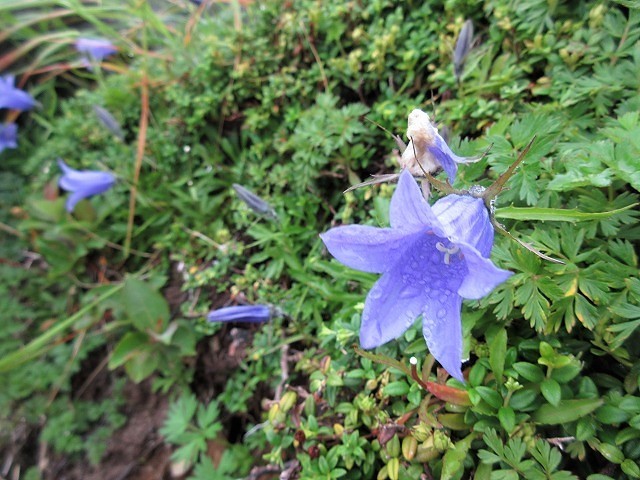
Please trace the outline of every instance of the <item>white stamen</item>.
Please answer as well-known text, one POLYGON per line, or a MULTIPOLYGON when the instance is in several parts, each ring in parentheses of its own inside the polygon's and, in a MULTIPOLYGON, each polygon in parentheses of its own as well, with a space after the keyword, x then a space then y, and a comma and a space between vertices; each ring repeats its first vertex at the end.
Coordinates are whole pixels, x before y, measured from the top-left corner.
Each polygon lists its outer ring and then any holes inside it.
POLYGON ((448 248, 442 243, 437 241, 436 245, 436 249, 439 251, 444 253, 444 263, 447 265, 451 264, 450 263, 450 256, 455 253, 459 252, 460 248, 459 247, 454 245, 454 246, 448 248))

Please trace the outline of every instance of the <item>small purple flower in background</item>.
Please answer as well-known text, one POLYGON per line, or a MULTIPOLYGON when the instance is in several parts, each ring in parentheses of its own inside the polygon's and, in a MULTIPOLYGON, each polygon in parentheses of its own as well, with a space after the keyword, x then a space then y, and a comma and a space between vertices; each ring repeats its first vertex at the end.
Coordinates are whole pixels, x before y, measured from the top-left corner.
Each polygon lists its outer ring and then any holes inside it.
POLYGON ((13 149, 17 148, 17 126, 14 122, 0 125, 0 153, 5 149, 13 149))
POLYGON ((410 173, 416 176, 423 176, 425 171, 431 175, 441 168, 445 171, 452 185, 457 172, 457 163, 472 163, 480 158, 470 158, 457 156, 451 150, 436 128, 431 122, 427 113, 415 108, 409 115, 408 120, 407 136, 410 141, 403 153, 400 162, 403 169, 408 169, 410 173))
POLYGON ((14 86, 15 77, 11 75, 7 75, 3 76, 0 76, 0 108, 7 108, 17 110, 29 110, 36 105, 36 101, 26 92, 14 86))
POLYGON ((460 82, 462 75, 466 58, 471 49, 473 41, 473 24, 471 20, 466 20, 460 32, 455 46, 453 58, 454 68, 454 72, 457 82, 460 82))
POLYGON ((94 112, 99 120, 110 132, 120 140, 124 142, 124 134, 119 124, 115 118, 111 114, 111 113, 104 108, 98 105, 94 105, 93 108, 94 112))
POLYGON ((270 219, 277 220, 278 218, 277 214, 272 206, 248 189, 241 185, 234 183, 232 186, 239 198, 253 211, 259 215, 262 215, 270 219))
POLYGON ((106 57, 112 54, 117 53, 118 49, 109 41, 104 39, 90 38, 78 38, 75 44, 76 49, 81 53, 86 55, 88 60, 92 59, 98 62, 102 61, 106 57))
POLYGON ((239 322, 262 323, 269 321, 272 315, 272 311, 271 307, 263 305, 247 305, 243 306, 233 306, 221 308, 210 312, 207 316, 207 321, 212 322, 239 322))
POLYGON ((374 348, 402 335, 422 313, 423 332, 429 351, 454 378, 464 382, 461 370, 462 352, 461 299, 478 299, 486 295, 513 273, 496 268, 488 258, 492 247, 494 233, 487 210, 482 199, 466 195, 449 195, 440 199, 431 207, 424 199, 417 184, 408 170, 404 170, 391 200, 390 211, 391 228, 380 228, 358 225, 336 227, 320 235, 331 254, 342 263, 357 270, 382 274, 367 296, 363 313, 360 334, 361 345, 366 349, 374 348))
POLYGON ((59 187, 71 193, 66 202, 66 210, 71 213, 74 209, 76 204, 81 200, 106 191, 110 189, 115 183, 115 176, 108 172, 94 171, 81 171, 72 169, 59 158, 57 163, 63 172, 62 176, 59 180, 59 187))

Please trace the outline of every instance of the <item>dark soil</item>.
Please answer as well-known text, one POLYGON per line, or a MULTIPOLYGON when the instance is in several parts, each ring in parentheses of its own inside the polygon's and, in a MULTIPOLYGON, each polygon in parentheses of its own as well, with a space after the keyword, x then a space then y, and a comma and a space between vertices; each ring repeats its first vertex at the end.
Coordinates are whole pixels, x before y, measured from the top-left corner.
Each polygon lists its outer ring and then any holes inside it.
POLYGON ((124 390, 125 405, 123 411, 127 418, 126 424, 114 433, 108 441, 107 449, 99 465, 93 466, 85 462, 71 461, 64 457, 53 455, 49 458, 43 458, 39 463, 46 465, 42 473, 42 478, 46 480, 151 480, 172 479, 170 472, 170 462, 171 448, 165 444, 158 432, 164 421, 169 402, 167 398, 151 391, 151 381, 146 381, 140 384, 128 383, 124 390))

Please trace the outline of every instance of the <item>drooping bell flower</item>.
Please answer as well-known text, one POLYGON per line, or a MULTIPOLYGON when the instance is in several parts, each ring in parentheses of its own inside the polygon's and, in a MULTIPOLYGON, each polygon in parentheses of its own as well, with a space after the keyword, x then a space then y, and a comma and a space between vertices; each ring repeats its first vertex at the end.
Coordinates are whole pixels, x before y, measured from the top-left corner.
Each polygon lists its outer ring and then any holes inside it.
POLYGON ((357 270, 382 274, 367 296, 363 313, 360 334, 360 343, 366 349, 374 348, 402 335, 413 323, 418 316, 422 315, 423 334, 430 352, 454 378, 464 381, 461 369, 462 355, 461 299, 479 299, 490 293, 495 287, 507 279, 512 273, 498 268, 489 259, 494 233, 487 210, 482 199, 467 195, 449 195, 440 199, 431 207, 424 199, 417 184, 408 170, 403 170, 390 204, 390 228, 353 225, 336 227, 320 235, 331 254, 342 263, 357 270))
POLYGON ((15 78, 13 75, 6 75, 4 76, 0 76, 0 108, 7 108, 17 110, 29 110, 35 106, 36 102, 30 94, 14 86, 15 78))
POLYGON ((218 309, 211 311, 207 316, 207 321, 212 322, 238 322, 261 323, 269 321, 272 315, 272 308, 265 305, 239 305, 237 306, 231 306, 218 309))
POLYGON ((58 183, 60 188, 71 193, 67 199, 65 207, 68 212, 72 212, 79 201, 97 194, 103 193, 113 187, 115 183, 115 176, 110 173, 101 171, 77 170, 71 168, 58 158, 58 164, 63 173, 58 183))
POLYGON ((6 149, 13 149, 17 148, 17 125, 14 123, 9 123, 5 124, 0 124, 0 153, 6 149))
POLYGON ((409 114, 408 121, 407 136, 410 141, 403 153, 400 162, 403 169, 407 169, 412 174, 416 176, 424 176, 423 170, 432 175, 441 168, 445 171, 452 185, 454 181, 459 163, 471 163, 479 159, 463 157, 454 154, 431 121, 428 114, 419 109, 415 109, 409 114))
POLYGON ((109 41, 105 39, 95 38, 78 38, 75 43, 76 50, 85 56, 86 60, 90 60, 92 59, 98 63, 108 56, 117 53, 118 49, 109 41))

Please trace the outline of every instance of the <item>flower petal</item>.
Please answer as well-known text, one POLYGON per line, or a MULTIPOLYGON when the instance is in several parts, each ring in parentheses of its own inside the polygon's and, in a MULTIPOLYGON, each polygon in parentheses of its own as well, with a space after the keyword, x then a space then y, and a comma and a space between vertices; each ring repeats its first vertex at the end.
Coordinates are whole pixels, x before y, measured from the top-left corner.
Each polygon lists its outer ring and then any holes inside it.
POLYGON ((447 256, 435 246, 445 239, 421 231, 417 236, 413 236, 409 246, 393 268, 379 279, 368 294, 362 316, 360 335, 361 343, 364 348, 373 348, 401 335, 430 304, 439 305, 447 299, 457 295, 457 291, 466 273, 466 266, 460 255, 447 256))
POLYGON ((8 75, 6 76, 0 77, 0 108, 6 108, 18 110, 29 110, 36 105, 36 101, 29 94, 14 86, 14 76, 8 75))
POLYGON ((5 124, 0 124, 0 153, 5 149, 11 148, 13 149, 17 148, 17 125, 14 123, 9 123, 5 124))
POLYGON ((451 194, 440 199, 433 205, 432 210, 442 225, 446 235, 453 243, 466 243, 475 247, 483 257, 489 257, 494 238, 494 231, 490 221, 489 215, 482 199, 466 195, 459 195, 451 194))
POLYGON ((436 216, 424 198, 418 185, 409 171, 406 169, 401 173, 397 187, 392 197, 390 207, 390 221, 392 228, 403 230, 422 230, 426 227, 432 229, 439 235, 443 232, 441 226, 436 216))
POLYGON ((472 245, 457 243, 464 255, 464 260, 467 266, 468 272, 458 290, 459 295, 467 299, 479 299, 487 295, 500 284, 509 278, 513 273, 509 271, 497 268, 488 258, 484 258, 472 245))
POLYGON ((423 334, 430 352, 449 374, 460 381, 465 382, 461 371, 462 355, 462 330, 460 314, 462 298, 456 294, 445 297, 443 302, 430 302, 425 308, 423 314, 423 334))
POLYGON ((333 228, 320 235, 328 250, 337 260, 353 269, 374 273, 383 273, 389 270, 396 264, 403 253, 412 244, 412 238, 421 234, 412 234, 395 229, 356 225, 347 225, 333 228))
POLYGON ((73 212, 75 207, 78 202, 90 196, 91 195, 81 190, 79 190, 71 193, 67 198, 65 205, 67 212, 73 212))
POLYGON ((363 313, 360 331, 360 342, 363 348, 368 349, 374 348, 400 336, 409 328, 420 314, 425 301, 424 294, 418 289, 404 290, 407 286, 402 282, 401 272, 397 269, 392 272, 385 273, 374 285, 367 296, 363 313))
POLYGON ((96 60, 99 61, 112 54, 117 53, 117 48, 109 41, 105 39, 95 38, 78 38, 75 45, 77 51, 88 54, 96 60))
POLYGON ((435 139, 435 145, 427 147, 440 164, 446 173, 452 185, 454 182, 457 171, 457 164, 454 158, 456 157, 439 134, 436 134, 435 139))

